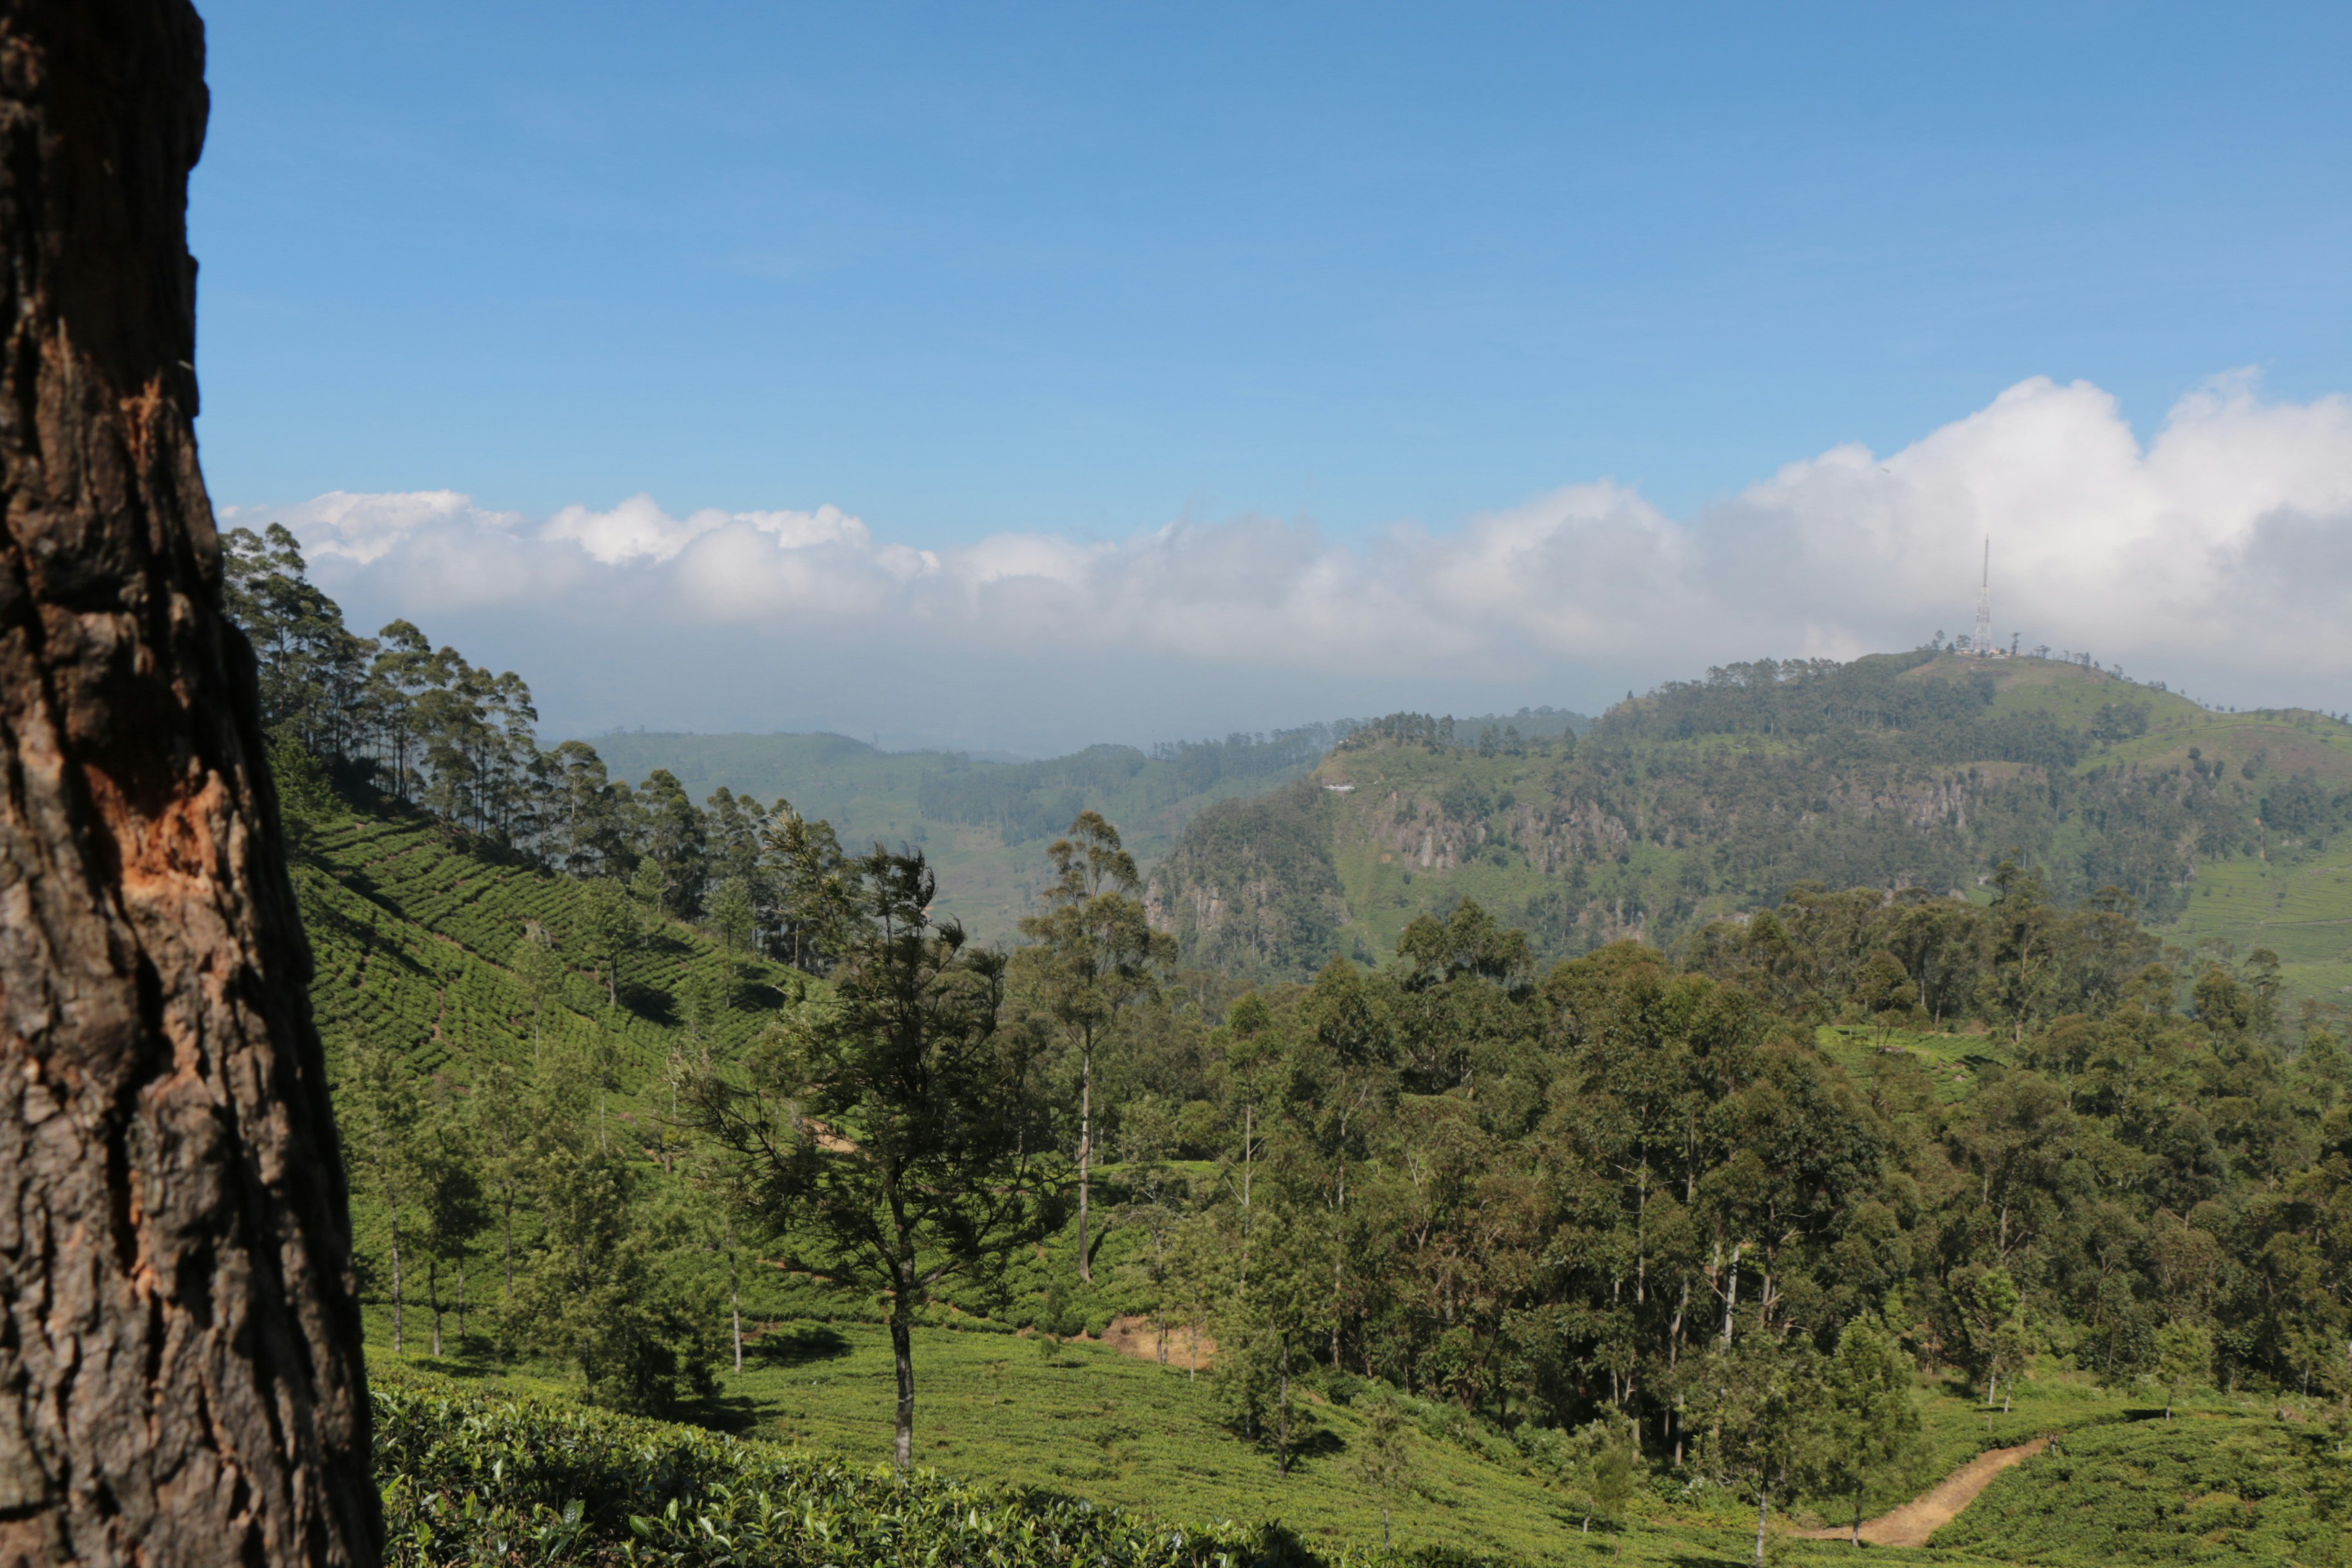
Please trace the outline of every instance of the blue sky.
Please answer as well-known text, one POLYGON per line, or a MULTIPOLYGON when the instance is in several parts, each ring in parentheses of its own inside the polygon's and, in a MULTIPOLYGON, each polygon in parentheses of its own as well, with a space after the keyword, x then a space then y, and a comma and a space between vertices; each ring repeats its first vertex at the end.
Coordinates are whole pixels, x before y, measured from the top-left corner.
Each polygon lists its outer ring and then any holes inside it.
MULTIPOLYGON (((205 5, 215 113, 190 214, 201 282, 202 445, 215 501, 256 514, 326 493, 461 492, 477 510, 534 520, 648 494, 670 515, 843 508, 881 541, 939 552, 1014 532, 1114 543, 1177 520, 1310 522, 1327 543, 1370 551, 1399 522, 1438 535, 1561 488, 1614 479, 1675 522, 1719 532, 1747 488, 1848 442, 1891 454, 1977 413, 2030 377, 2095 385, 2141 442, 2213 376, 2252 366, 2264 406, 2310 406, 2352 385, 2352 7, 2079 5, 1232 6, 358 5, 223 0, 205 5)), ((1637 668, 1669 675, 1712 650, 1693 644, 1637 668)), ((1573 658, 1542 678, 1560 689, 1603 680, 1573 658)))

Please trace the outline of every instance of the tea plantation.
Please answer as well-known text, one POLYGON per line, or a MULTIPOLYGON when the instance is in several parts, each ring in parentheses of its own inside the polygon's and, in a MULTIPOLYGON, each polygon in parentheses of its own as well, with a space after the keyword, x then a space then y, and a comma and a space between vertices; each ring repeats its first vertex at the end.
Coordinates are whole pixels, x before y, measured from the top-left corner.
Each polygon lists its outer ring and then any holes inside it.
MULTIPOLYGON (((933 1306, 918 1335, 920 1465, 904 1485, 887 1470, 891 1377, 876 1302, 763 1266, 743 1281, 752 1337, 745 1367, 668 1424, 583 1407, 569 1370, 500 1356, 485 1330, 488 1265, 474 1280, 476 1317, 437 1363, 421 1357, 413 1293, 407 1355, 393 1354, 376 1210, 357 1209, 382 1478, 395 1562, 409 1564, 1087 1563, 1154 1565, 1635 1563, 1685 1568, 1752 1561, 1753 1505, 1733 1492, 1650 1477, 1619 1527, 1591 1528, 1546 1452, 1442 1402, 1403 1400, 1405 1477, 1375 1490, 1363 1469, 1372 1391, 1350 1377, 1302 1379, 1303 1425, 1312 1432, 1289 1473, 1228 1429, 1211 1378, 1117 1352, 1097 1337, 1119 1312, 1141 1232, 1115 1226, 1088 1287, 1076 1287, 1066 1232, 1013 1268, 1007 1294, 933 1306)), ((567 941, 580 909, 581 886, 454 838, 424 816, 383 817, 327 801, 299 813, 298 879, 317 963, 314 1005, 334 1065, 362 1047, 397 1051, 427 1080, 462 1095, 488 1063, 594 1043, 618 1046, 621 1085, 612 1112, 653 1155, 666 1147, 662 1067, 680 1048, 739 1049, 766 1026, 789 973, 666 921, 618 965, 618 1005, 567 941), (530 930, 555 937, 564 973, 535 998, 509 961, 530 930)), ((2058 1433, 2053 1451, 2007 1472, 1923 1551, 1871 1548, 1873 1562, 2075 1565, 2110 1563, 2347 1563, 2352 1498, 2340 1430, 2239 1395, 2206 1394, 2169 1426, 2150 1418, 2148 1391, 2105 1387, 2048 1358, 2004 1411, 1983 1412, 1958 1387, 1921 1383, 1927 1448, 1905 1485, 1922 1489, 1981 1449, 2058 1433)), ((1822 1029, 1819 1043, 1899 1119, 1973 1092, 1979 1071, 2002 1056, 1998 1042, 1872 1029, 1822 1029)), ((1852 1562, 1851 1547, 1774 1534, 1776 1562, 1852 1562)), ((1842 1522, 1841 1510, 1820 1501, 1796 1509, 1790 1527, 1842 1522)), ((1122 1173, 1109 1167, 1098 1202, 1116 1209, 1122 1173)))

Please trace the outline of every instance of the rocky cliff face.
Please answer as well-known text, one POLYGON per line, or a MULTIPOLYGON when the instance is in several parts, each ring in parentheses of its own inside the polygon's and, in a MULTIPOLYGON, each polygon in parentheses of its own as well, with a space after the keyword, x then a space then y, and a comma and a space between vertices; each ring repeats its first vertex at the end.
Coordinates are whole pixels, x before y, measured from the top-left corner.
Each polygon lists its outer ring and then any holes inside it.
POLYGON ((1212 805, 1192 821, 1175 851, 1154 868, 1146 889, 1146 905, 1156 928, 1176 936, 1185 962, 1246 974, 1308 972, 1338 953, 1337 933, 1350 917, 1330 849, 1335 806, 1327 793, 1310 780, 1260 797, 1212 805))
POLYGON ((1336 817, 1342 844, 1351 840, 1423 871, 1443 872, 1482 860, 1519 864, 1545 877, 1564 874, 1579 863, 1592 865, 1620 861, 1636 843, 1675 849, 1736 834, 1759 818, 1801 830, 1835 818, 1885 823, 1926 834, 1969 829, 1971 811, 1989 789, 2010 783, 2046 785, 2044 771, 2029 765, 1992 763, 1895 779, 1822 778, 1802 794, 1780 793, 1765 803, 1724 797, 1704 788, 1675 792, 1670 800, 1615 800, 1567 784, 1560 794, 1526 800, 1473 796, 1466 803, 1449 799, 1450 789, 1357 788, 1336 817))

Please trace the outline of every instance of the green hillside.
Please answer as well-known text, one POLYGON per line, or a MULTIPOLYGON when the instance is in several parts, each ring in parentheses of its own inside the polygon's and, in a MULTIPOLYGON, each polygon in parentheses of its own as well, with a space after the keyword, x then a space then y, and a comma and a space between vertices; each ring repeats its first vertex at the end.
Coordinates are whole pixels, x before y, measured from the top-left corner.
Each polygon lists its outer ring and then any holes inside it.
POLYGON ((1034 943, 1000 952, 942 930, 919 856, 842 854, 830 826, 659 768, 633 786, 583 744, 538 749, 526 690, 403 627, 355 640, 303 584, 289 540, 233 539, 241 613, 265 632, 263 681, 353 1199, 362 1328, 385 1382, 386 1489, 404 1563, 1306 1563, 1738 1562, 1768 1505, 1784 1561, 1852 1560, 1786 1532, 1900 1504, 1988 1447, 2079 1437, 2088 1471, 2027 1458, 1982 1530, 1983 1561, 2324 1559, 2338 1500, 2352 1316, 2352 1076, 2339 1010, 2291 1007, 2273 932, 2303 975, 2323 967, 2351 799, 2343 729, 2306 714, 2210 715, 2084 667, 1912 655, 1728 668, 1622 705, 1588 731, 1398 716, 1352 729, 1297 780, 1301 737, 919 772, 860 783, 854 747, 803 803, 913 812, 1013 847, 1057 832, 1087 799, 1148 815, 1206 796, 1146 887, 1107 826, 1072 835, 1034 943), (2171 1405, 2231 1426, 2210 1447, 2099 1436, 2171 1405), (892 1451, 957 1473, 887 1487, 856 1468, 892 1451), (469 1381, 495 1397, 396 1396, 402 1372, 469 1381), (2214 933, 2201 953, 2149 931, 2135 912, 2214 933), (578 1403, 691 1422, 699 1431, 578 1415, 578 1403))
MULTIPOLYGON (((740 1297, 750 1332, 744 1366, 675 1406, 677 1415, 750 1441, 716 1448, 697 1431, 576 1413, 577 1370, 509 1346, 497 1294, 495 1235, 473 1243, 473 1312, 452 1315, 444 1354, 429 1355, 413 1274, 405 1352, 392 1349, 384 1201, 364 1180, 356 1208, 371 1363, 385 1381, 395 1520, 430 1525, 436 1547, 403 1546, 402 1563, 462 1563, 484 1531, 539 1531, 547 1562, 590 1563, 639 1533, 614 1500, 665 1520, 665 1496, 687 1505, 665 1562, 816 1563, 803 1523, 720 1556, 694 1519, 742 1527, 790 1497, 796 1522, 835 1509, 841 1532, 948 1529, 929 1501, 901 1518, 892 1500, 958 1496, 961 1518, 1048 1531, 1103 1520, 1106 1560, 1176 1538, 1233 1541, 1300 1563, 1379 1559, 1378 1542, 1515 1563, 1735 1563, 1748 1558, 1753 1501, 1660 1465, 1602 1527, 1587 1533, 1571 1437, 1504 1383, 1490 1399, 1412 1394, 1312 1361, 1297 1366, 1288 1468, 1237 1429, 1229 1383, 1188 1373, 1181 1332, 1165 1365, 1152 1354, 1154 1193, 1172 1187, 1205 1215, 1231 1189, 1232 1167, 1180 1127, 1224 1113, 1205 1099, 1183 1107, 1173 1162, 1102 1167, 1096 1202, 1111 1228, 1084 1284, 1066 1223, 992 1291, 949 1288, 916 1330, 920 1462, 944 1473, 910 1494, 876 1489, 865 1469, 888 1453, 892 1378, 881 1302, 751 1259, 740 1297), (1377 1454, 1403 1479, 1372 1485, 1377 1454)), ((773 1017, 790 973, 666 921, 620 963, 617 1008, 597 975, 572 963, 538 1005, 513 963, 518 942, 543 931, 574 959, 587 884, 550 874, 421 816, 345 803, 299 779, 289 792, 299 889, 319 965, 313 1000, 340 1078, 367 1050, 391 1050, 462 1104, 499 1063, 523 1069, 614 1046, 622 1068, 612 1109, 647 1214, 675 1211, 670 1273, 700 1285, 711 1325, 726 1321, 716 1233, 691 1231, 694 1155, 676 1143, 661 1094, 664 1064, 681 1048, 740 1053, 773 1017)), ((1941 1140, 1967 1149, 1973 1100, 2008 1074, 2052 1060, 2037 1041, 1927 1029, 1894 1015, 1814 1031, 1815 1056, 1770 1058, 1791 1096, 1871 1106, 1905 1159, 1936 1170, 1941 1140)), ((1871 1482, 1868 1510, 1887 1509, 1982 1450, 2052 1431, 2093 1435, 2147 1410, 2146 1384, 2093 1372, 2101 1342, 2053 1323, 2038 1364, 1984 1411, 1964 1378, 1922 1373, 1912 1384, 1925 1443, 1907 1465, 1871 1482)), ((2169 1447, 2131 1494, 2166 1518, 2227 1487, 2248 1497, 2244 1523, 2206 1520, 2231 1562, 2315 1539, 2310 1505, 2246 1494, 2247 1446, 2325 1468, 2308 1420, 2272 1418, 2273 1395, 2204 1392, 2186 1404, 2240 1436, 2210 1458, 2169 1447)), ((1930 1553, 1878 1548, 1891 1561, 2071 1564, 2092 1560, 2121 1522, 2050 1531, 2035 1521, 2082 1491, 2072 1445, 2065 1469, 2038 1460, 2001 1480, 2000 1513, 1930 1553)), ((1561 971, 1540 997, 1465 976, 1386 1002, 1404 1030, 1524 1029, 1619 971, 1599 959, 1579 978, 1561 971)), ((1802 1495, 1780 1509, 1779 1561, 1831 1563, 1851 1549, 1784 1533, 1839 1522, 1843 1502, 1802 1495)), ((1390 1159, 1445 1151, 1442 1100, 1406 1096, 1390 1159)), ((1173 1058, 1205 1022, 1181 1004, 1150 1027, 1173 1058)), ((1409 1199, 1369 1162, 1360 1173, 1372 1215, 1409 1199)), ((1139 1119, 1153 1097, 1131 1077, 1110 1079, 1118 1101, 1139 1119)), ((1819 946, 1806 921, 1836 922, 1828 904, 1787 915, 1801 941, 1819 946)), ((2096 1074, 2158 1070, 2097 1061, 2079 1079, 2086 1109, 2096 1074)), ((1313 1017, 1302 994, 1282 991, 1279 1017, 1313 1017)), ((2160 1071, 2220 1070, 2196 1052, 2160 1071)), ((1475 1205, 1446 1223, 1482 1236, 1475 1205)), ((1318 788, 1290 796, 1318 811, 1334 795, 1318 788)), ((2085 1435, 2078 1452, 2103 1457, 2109 1439, 2085 1435)), ((1400 1258, 1409 1227, 1375 1249, 1400 1258)), ((2164 1099, 2199 1100, 2185 1078, 2164 1099)), ((543 1221, 521 1215, 526 1247, 543 1221)))
MULTIPOLYGON (((583 884, 528 866, 415 813, 385 816, 312 789, 292 801, 298 886, 317 967, 312 1003, 339 1081, 361 1051, 388 1049, 462 1102, 488 1069, 616 1046, 622 1070, 612 1118, 642 1150, 642 1169, 656 1184, 667 1133, 658 1087, 670 1054, 698 1042, 681 1001, 698 982, 722 987, 727 1005, 698 1029, 721 1053, 738 1050, 772 1018, 786 970, 721 949, 693 928, 666 921, 620 965, 617 1010, 596 974, 568 967, 556 992, 537 1007, 509 963, 527 932, 570 933, 582 917, 583 884)), ((1375 1542, 1381 1522, 1345 1458, 1364 1417, 1320 1392, 1309 1395, 1319 1443, 1286 1479, 1229 1428, 1210 1381, 1108 1350, 1096 1338, 1129 1303, 1139 1232, 1119 1229, 1097 1254, 1097 1289, 1066 1290, 1073 1252, 1067 1230, 1014 1279, 1012 1305, 940 1309, 920 1334, 925 1416, 921 1461, 961 1476, 1078 1494, 1175 1521, 1277 1520, 1326 1549, 1375 1542), (1078 1336, 1064 1345, 1013 1328, 1035 1318, 1078 1336)), ((743 1296, 753 1326, 747 1367, 692 1408, 704 1422, 861 1463, 887 1456, 891 1417, 888 1350, 875 1302, 758 1268, 743 1296)), ((1502 1435, 1441 1405, 1417 1403, 1418 1488, 1397 1523, 1400 1543, 1493 1552, 1508 1562, 1556 1561, 1569 1504, 1502 1435)), ((393 1353, 385 1206, 364 1181, 354 1204, 372 1362, 381 1373, 404 1367, 568 1397, 572 1380, 560 1368, 503 1369, 490 1324, 494 1258, 480 1258, 470 1331, 453 1310, 445 1359, 429 1357, 413 1279, 406 1353, 393 1353)), ((1124 1195, 1115 1166, 1105 1172, 1107 1208, 1124 1195)), ((538 1228, 523 1215, 525 1247, 538 1228)))
MULTIPOLYGON (((493 1069, 509 1069, 514 1081, 548 1088, 585 1063, 602 1063, 612 1077, 597 1121, 615 1144, 635 1150, 649 1173, 677 1151, 661 1085, 673 1055, 703 1049, 735 1052, 772 1020, 785 969, 723 948, 690 927, 646 916, 645 939, 619 957, 611 986, 582 960, 578 935, 585 898, 583 883, 542 870, 414 811, 385 814, 380 802, 352 807, 312 782, 286 792, 295 879, 316 972, 310 993, 355 1175, 352 1211, 365 1315, 373 1338, 391 1345, 389 1222, 380 1183, 367 1167, 365 1105, 354 1093, 370 1058, 404 1065, 425 1099, 456 1118, 478 1102, 493 1069), (536 997, 515 967, 519 948, 534 938, 557 957, 555 982, 536 997)), ((462 1338, 469 1263, 477 1309, 500 1266, 500 1247, 480 1243, 461 1249, 439 1291, 462 1338)), ((408 1343, 425 1343, 429 1313, 410 1261, 408 1343)), ((541 1228, 528 1207, 514 1215, 513 1243, 525 1254, 541 1228)), ((475 1200, 477 1221, 488 1224, 488 1210, 475 1200)))
POLYGON ((2296 1414, 2206 1408, 2183 1412, 2172 1422, 2148 1419, 2094 1426, 2066 1435, 2050 1455, 1999 1477, 1971 1507, 1934 1536, 1936 1547, 1973 1551, 2058 1568, 2095 1568, 2116 1563, 2234 1564, 2340 1564, 2352 1559, 2352 1462, 2346 1458, 2341 1427, 2296 1414))
POLYGON ((1672 943, 1715 918, 1766 906, 1796 885, 1918 887, 1975 898, 2004 858, 2037 867, 2061 899, 2118 887, 2168 938, 2192 951, 2210 939, 2277 951, 2298 994, 2331 996, 2352 981, 2352 882, 2339 881, 2327 847, 2352 820, 2352 727, 2309 711, 2225 715, 2088 667, 2035 658, 1981 660, 1924 651, 1853 662, 1741 666, 1619 706, 1582 736, 1515 747, 1439 740, 1427 721, 1391 721, 1355 731, 1305 781, 1276 796, 1217 805, 1198 816, 1153 878, 1159 916, 1202 961, 1303 975, 1330 957, 1385 954, 1411 920, 1467 898, 1524 927, 1544 954, 1586 952, 1621 937, 1672 943))

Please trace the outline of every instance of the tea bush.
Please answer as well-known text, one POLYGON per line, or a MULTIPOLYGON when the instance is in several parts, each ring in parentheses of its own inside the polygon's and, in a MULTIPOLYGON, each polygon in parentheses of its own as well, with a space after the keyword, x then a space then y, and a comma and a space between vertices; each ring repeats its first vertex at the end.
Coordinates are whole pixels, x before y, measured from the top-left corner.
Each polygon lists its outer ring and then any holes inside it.
POLYGON ((2337 1432, 2318 1425, 2209 1415, 2096 1426, 2067 1436, 2050 1453, 2000 1475, 1959 1517, 1936 1532, 1933 1544, 2040 1564, 2182 1563, 2329 1565, 2352 1563, 2352 1466, 2337 1432))
POLYGON ((386 1516, 390 1562, 409 1568, 499 1564, 762 1568, 921 1564, 926 1568, 1024 1568, 1083 1564, 1095 1568, 1471 1568, 1477 1560, 1449 1552, 1439 1557, 1316 1553, 1278 1525, 1172 1527, 1045 1491, 962 1482, 921 1470, 901 1484, 886 1468, 856 1466, 688 1427, 530 1399, 495 1397, 395 1380, 375 1388, 376 1457, 386 1516))

